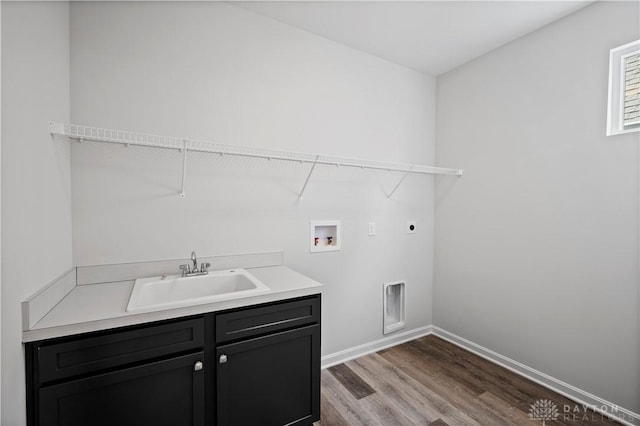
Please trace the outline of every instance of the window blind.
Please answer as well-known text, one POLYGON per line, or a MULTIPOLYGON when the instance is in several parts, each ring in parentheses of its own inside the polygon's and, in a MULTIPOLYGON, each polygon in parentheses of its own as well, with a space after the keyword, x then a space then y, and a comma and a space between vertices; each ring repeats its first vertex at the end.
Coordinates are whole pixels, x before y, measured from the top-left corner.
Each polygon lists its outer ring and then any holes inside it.
POLYGON ((640 53, 631 55, 625 58, 624 69, 624 110, 623 127, 640 125, 640 53))

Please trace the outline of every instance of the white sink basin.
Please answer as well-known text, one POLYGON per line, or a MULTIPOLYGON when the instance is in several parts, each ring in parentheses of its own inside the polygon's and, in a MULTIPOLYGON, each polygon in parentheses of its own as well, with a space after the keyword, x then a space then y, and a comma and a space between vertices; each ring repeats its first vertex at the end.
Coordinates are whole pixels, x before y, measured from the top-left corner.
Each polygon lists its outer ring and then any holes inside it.
POLYGON ((244 269, 235 269, 222 271, 213 271, 206 275, 187 277, 182 277, 178 275, 136 279, 126 310, 132 312, 153 311, 162 309, 183 307, 254 296, 269 291, 268 287, 244 269))

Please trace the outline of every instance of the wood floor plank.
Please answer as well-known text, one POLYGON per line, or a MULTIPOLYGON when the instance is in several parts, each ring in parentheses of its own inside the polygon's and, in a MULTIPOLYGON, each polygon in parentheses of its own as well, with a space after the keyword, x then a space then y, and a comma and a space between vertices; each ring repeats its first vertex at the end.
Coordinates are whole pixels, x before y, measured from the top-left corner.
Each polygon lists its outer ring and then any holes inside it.
POLYGON ((456 358, 462 359, 469 364, 471 368, 481 373, 483 381, 491 384, 486 387, 494 386, 492 393, 504 400, 512 403, 523 412, 529 413, 532 404, 538 400, 545 399, 550 400, 558 406, 559 411, 563 411, 566 405, 569 409, 577 407, 578 415, 574 416, 562 414, 553 422, 554 426, 559 426, 563 425, 570 426, 584 425, 589 426, 608 426, 620 424, 603 415, 590 411, 585 413, 581 405, 573 401, 498 365, 479 356, 465 350, 450 342, 431 335, 426 339, 430 344, 448 348, 451 353, 455 354, 456 358))
POLYGON ((375 391, 368 383, 355 373, 345 364, 339 364, 328 369, 331 374, 333 374, 336 379, 341 382, 346 389, 358 400, 374 393, 375 391))
POLYGON ((523 410, 528 409, 531 403, 544 395, 539 388, 524 381, 514 384, 515 377, 508 371, 473 354, 462 350, 456 346, 434 336, 428 336, 430 339, 418 339, 410 343, 425 353, 445 359, 450 359, 452 364, 456 365, 455 374, 453 368, 447 370, 455 376, 467 374, 467 380, 475 381, 479 387, 496 394, 504 394, 507 401, 523 410))
MULTIPOLYGON (((381 423, 367 412, 362 410, 358 402, 341 384, 335 377, 326 370, 321 372, 321 393, 327 401, 331 404, 331 408, 337 411, 341 419, 345 420, 349 426, 360 426, 377 425, 381 423)), ((329 416, 323 415, 323 411, 326 407, 321 407, 321 420, 325 422, 329 422, 329 416)))
POLYGON ((321 421, 314 424, 317 426, 349 426, 349 422, 340 414, 338 409, 334 407, 330 399, 328 399, 325 392, 321 392, 321 421))
POLYGON ((321 372, 321 420, 315 426, 411 426, 415 425, 438 426, 524 426, 540 425, 541 421, 533 421, 528 414, 532 404, 541 399, 547 399, 558 406, 559 417, 548 424, 555 426, 619 426, 620 424, 592 411, 587 412, 578 404, 502 367, 435 336, 431 335, 377 352, 321 372), (565 412, 564 406, 577 408, 578 412, 565 412))
MULTIPOLYGON (((441 372, 431 372, 424 364, 424 360, 420 358, 420 353, 416 351, 407 345, 398 345, 395 349, 384 354, 385 358, 397 365, 404 371, 412 377, 442 396, 446 401, 458 410, 462 412, 481 425, 504 426, 510 426, 511 424, 503 418, 479 403, 476 394, 441 372)), ((450 417, 442 417, 445 421, 449 423, 450 417)))
POLYGON ((432 365, 437 366, 438 371, 444 372, 449 376, 456 378, 456 382, 464 386, 477 395, 479 395, 486 391, 483 381, 478 380, 473 371, 470 371, 453 356, 449 354, 442 353, 437 346, 433 348, 427 340, 419 339, 407 343, 408 346, 422 353, 425 362, 431 363, 432 365))
MULTIPOLYGON (((498 395, 508 403, 527 413, 533 403, 541 399, 548 399, 560 407, 576 405, 573 401, 489 361, 479 356, 462 349, 453 344, 432 335, 410 342, 412 346, 419 347, 426 354, 439 353, 442 359, 450 359, 452 363, 467 370, 472 378, 467 380, 477 380, 479 387, 483 387, 494 395, 498 395)), ((565 422, 561 417, 554 423, 559 426, 573 424, 565 422)), ((450 368, 449 372, 453 375, 461 374, 458 368, 454 374, 450 368)))
POLYGON ((363 409, 369 412, 374 416, 381 426, 405 426, 421 423, 414 423, 408 415, 391 403, 386 396, 379 393, 374 393, 358 401, 363 409))
POLYGON ((438 408, 444 401, 417 382, 392 366, 383 358, 376 354, 349 361, 357 373, 364 377, 378 389, 379 393, 387 398, 393 404, 403 411, 410 413, 415 422, 422 424, 429 424, 443 414, 438 408))
POLYGON ((448 418, 452 426, 468 426, 478 424, 464 413, 448 403, 446 399, 419 382, 378 354, 369 355, 349 362, 355 371, 372 383, 380 395, 387 397, 389 402, 405 412, 413 419, 413 424, 429 424, 439 418, 444 417, 448 418))
POLYGON ((538 426, 540 425, 530 417, 529 414, 522 411, 516 407, 512 406, 502 399, 489 392, 486 392, 478 396, 486 405, 497 413, 503 416, 514 424, 525 426, 525 425, 538 426))

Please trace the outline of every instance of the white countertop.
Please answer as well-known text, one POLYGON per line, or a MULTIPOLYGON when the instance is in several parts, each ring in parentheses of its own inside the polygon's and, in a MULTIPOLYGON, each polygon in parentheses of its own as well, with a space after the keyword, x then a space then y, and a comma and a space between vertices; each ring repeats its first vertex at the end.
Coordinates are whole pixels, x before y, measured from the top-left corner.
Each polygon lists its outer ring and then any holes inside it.
POLYGON ((144 313, 130 313, 125 310, 134 284, 134 280, 99 284, 77 285, 40 320, 30 328, 23 332, 23 342, 27 342, 149 322, 205 313, 252 305, 321 293, 322 284, 284 266, 272 266, 246 269, 270 288, 269 292, 251 297, 144 313))

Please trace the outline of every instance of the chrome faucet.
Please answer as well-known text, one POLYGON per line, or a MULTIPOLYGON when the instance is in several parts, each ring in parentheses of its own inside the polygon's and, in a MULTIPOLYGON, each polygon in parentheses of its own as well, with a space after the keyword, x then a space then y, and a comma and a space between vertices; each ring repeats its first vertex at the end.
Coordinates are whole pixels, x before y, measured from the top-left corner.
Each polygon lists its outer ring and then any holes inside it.
POLYGON ((191 259, 192 265, 188 264, 183 264, 179 266, 181 273, 181 277, 187 277, 200 275, 204 275, 208 274, 208 268, 211 266, 209 262, 203 262, 200 269, 198 269, 197 257, 195 251, 192 251, 191 255, 191 259))
POLYGON ((197 261, 196 252, 194 251, 192 251, 191 256, 191 260, 193 265, 192 270, 193 272, 197 272, 198 270, 198 265, 197 261))

